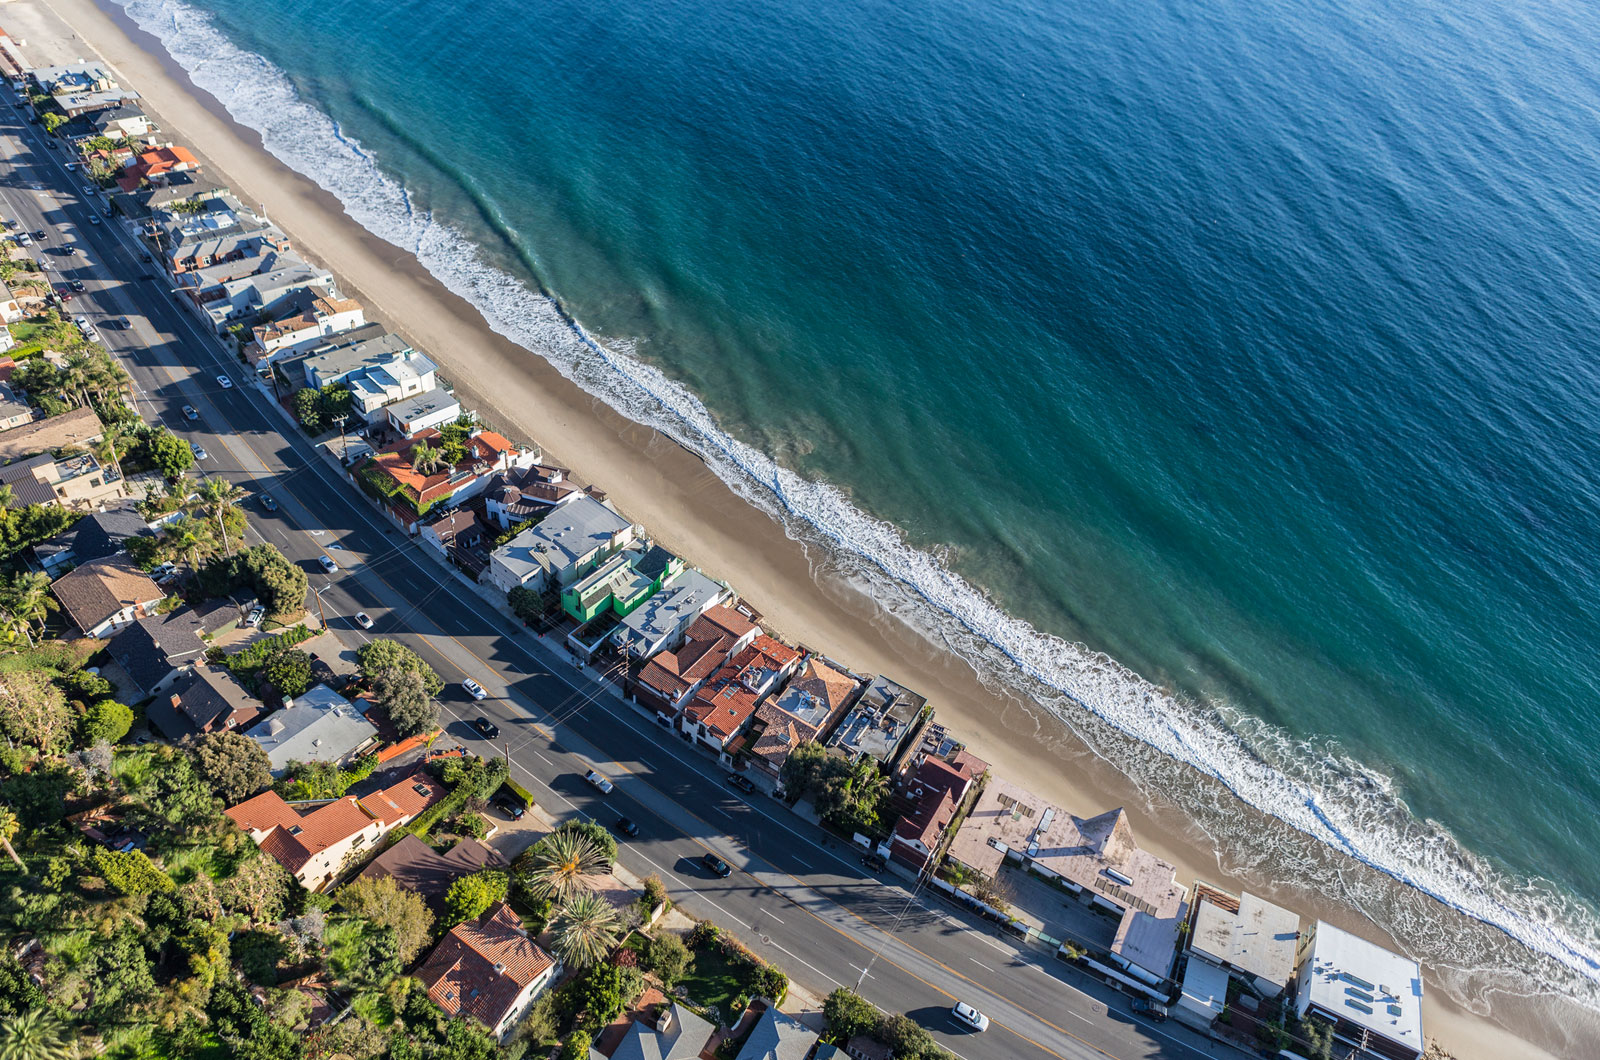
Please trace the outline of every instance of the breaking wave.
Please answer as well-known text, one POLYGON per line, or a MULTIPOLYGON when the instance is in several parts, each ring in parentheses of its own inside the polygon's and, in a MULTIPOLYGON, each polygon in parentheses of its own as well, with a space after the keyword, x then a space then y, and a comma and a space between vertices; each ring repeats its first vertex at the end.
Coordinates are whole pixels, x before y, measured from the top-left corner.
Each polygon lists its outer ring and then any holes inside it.
POLYGON ((862 513, 835 487, 800 477, 722 431, 696 395, 630 354, 625 343, 598 342, 551 297, 492 265, 462 232, 433 218, 326 114, 301 99, 285 74, 262 57, 234 46, 203 13, 176 0, 117 0, 140 28, 159 39, 172 58, 238 122, 258 132, 270 153, 338 198, 350 216, 375 235, 410 253, 449 290, 471 302, 495 331, 542 357, 579 386, 634 420, 655 428, 694 451, 741 496, 779 520, 791 537, 827 550, 826 565, 866 589, 880 606, 970 662, 989 686, 1045 706, 1133 779, 1193 812, 1235 865, 1288 864, 1309 889, 1350 902, 1396 936, 1462 1002, 1482 1012, 1486 994, 1518 982, 1517 994, 1566 996, 1600 1012, 1600 924, 1591 908, 1543 880, 1510 877, 1461 847, 1443 827, 1412 815, 1384 778, 1326 746, 1295 739, 1252 717, 1181 700, 1100 653, 1046 634, 1002 611, 933 555, 908 546, 898 528, 862 513), (1183 767, 1191 767, 1288 829, 1241 822, 1236 803, 1183 767), (1479 921, 1485 930, 1440 918, 1425 895, 1479 921), (1377 871, 1362 874, 1330 850, 1377 871), (1394 888, 1378 872, 1415 890, 1394 888), (1505 936, 1527 948, 1506 947, 1505 936))

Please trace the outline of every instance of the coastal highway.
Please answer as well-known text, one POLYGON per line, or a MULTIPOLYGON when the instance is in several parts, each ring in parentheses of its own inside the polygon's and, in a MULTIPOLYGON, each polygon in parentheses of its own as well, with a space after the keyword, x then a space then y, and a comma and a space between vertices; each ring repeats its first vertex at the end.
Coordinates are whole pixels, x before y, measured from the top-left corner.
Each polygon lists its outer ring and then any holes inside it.
POLYGON ((718 922, 819 996, 839 985, 853 986, 888 1012, 907 1012, 953 1052, 968 1060, 1009 1057, 1194 1057, 1227 1051, 1172 1024, 1153 1026, 1130 1014, 1124 997, 1039 951, 996 937, 990 924, 861 870, 855 856, 765 796, 739 797, 723 783, 720 768, 602 688, 524 629, 501 616, 381 517, 273 408, 245 368, 176 303, 165 281, 116 222, 89 223, 90 212, 102 207, 63 166, 64 150, 45 147, 45 134, 8 105, 0 119, 0 212, 50 236, 31 250, 52 263, 57 281, 80 279, 87 288, 67 308, 90 319, 135 380, 138 411, 209 451, 198 470, 279 499, 275 514, 246 501, 255 529, 308 571, 334 633, 351 645, 367 638, 350 617, 359 609, 375 618, 372 635, 395 638, 420 652, 449 683, 441 699, 450 734, 471 750, 509 754, 515 775, 552 814, 583 814, 609 826, 622 814, 639 823, 640 836, 620 842, 622 864, 640 876, 659 874, 681 909, 718 922), (964 1033, 948 1014, 956 999, 973 1004, 994 1021, 985 1034, 964 1033), (697 864, 711 849, 737 869, 729 880, 714 879, 697 864), (603 797, 580 779, 592 764, 618 782, 614 794, 603 797), (489 746, 465 722, 482 714, 501 728, 502 740, 489 746), (486 686, 490 698, 476 704, 458 685, 467 676, 486 686), (327 577, 315 561, 332 555, 342 570, 327 577), (193 424, 179 410, 187 403, 201 412, 193 424), (126 316, 128 328, 105 326, 126 316))

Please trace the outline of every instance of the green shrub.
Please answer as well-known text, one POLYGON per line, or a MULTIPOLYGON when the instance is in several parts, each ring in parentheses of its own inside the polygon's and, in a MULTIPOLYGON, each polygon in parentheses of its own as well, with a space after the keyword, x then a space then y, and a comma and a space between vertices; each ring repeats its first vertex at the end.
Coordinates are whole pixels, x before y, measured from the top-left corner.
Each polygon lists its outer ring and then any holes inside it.
POLYGON ((150 894, 176 889, 173 881, 156 867, 141 850, 115 851, 96 846, 92 855, 97 870, 109 885, 128 895, 150 894))

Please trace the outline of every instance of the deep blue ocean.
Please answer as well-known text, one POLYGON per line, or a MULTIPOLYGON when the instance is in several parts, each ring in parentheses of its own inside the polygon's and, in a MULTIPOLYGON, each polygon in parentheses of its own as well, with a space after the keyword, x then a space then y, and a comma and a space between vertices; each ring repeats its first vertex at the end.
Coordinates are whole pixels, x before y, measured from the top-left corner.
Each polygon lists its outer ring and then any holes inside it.
MULTIPOLYGON (((347 0, 118 0, 271 149, 339 195, 360 221, 408 249, 497 323, 618 407, 690 440, 725 476, 761 493, 970 633, 968 657, 1125 736, 1222 779, 1250 803, 1516 938, 1529 984, 1595 1001, 1600 970, 1600 709, 1600 22, 1587 7, 1530 0, 1387 0, 1101 4, 1014 0, 937 4, 860 0, 395 2, 347 0), (572 335, 525 286, 555 297, 589 336, 572 335)), ((1464 959, 1445 920, 1367 907, 1432 965, 1464 959)))

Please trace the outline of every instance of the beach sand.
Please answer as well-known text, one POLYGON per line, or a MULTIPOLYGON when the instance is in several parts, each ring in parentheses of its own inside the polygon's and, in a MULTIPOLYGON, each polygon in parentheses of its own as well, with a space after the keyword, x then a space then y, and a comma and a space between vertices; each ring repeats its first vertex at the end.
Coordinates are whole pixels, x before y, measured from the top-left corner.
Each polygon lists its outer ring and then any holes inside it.
MULTIPOLYGON (((154 39, 135 28, 117 7, 85 0, 15 0, 0 7, 0 19, 35 64, 97 53, 138 91, 168 136, 189 148, 246 203, 262 204, 303 253, 334 271, 346 293, 364 302, 367 311, 435 358, 467 407, 518 440, 539 442, 550 458, 606 490, 618 508, 651 531, 660 543, 737 588, 784 637, 822 651, 861 672, 884 673, 929 696, 941 721, 1000 773, 1080 816, 1126 805, 1140 844, 1173 862, 1184 883, 1199 878, 1273 897, 1273 880, 1235 879, 1221 869, 1208 840, 1178 807, 1154 805, 1042 710, 998 698, 981 685, 972 669, 875 607, 864 595, 814 567, 805 549, 708 471, 698 458, 653 430, 627 420, 578 389, 542 360, 492 332, 472 306, 445 290, 412 257, 351 221, 333 197, 265 153, 256 134, 231 121, 214 99, 195 88, 154 39)), ((1425 1030, 1462 1059, 1549 1056, 1502 1027, 1452 1006, 1436 987, 1425 998, 1425 1030)), ((1283 900, 1300 911, 1380 939, 1383 935, 1350 909, 1285 894, 1283 900)), ((1537 1015, 1495 1011, 1525 1033, 1537 1025, 1537 1015)))

